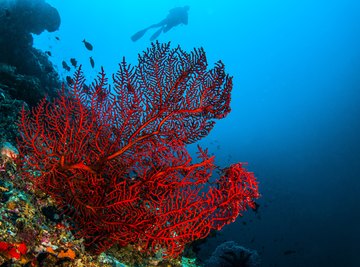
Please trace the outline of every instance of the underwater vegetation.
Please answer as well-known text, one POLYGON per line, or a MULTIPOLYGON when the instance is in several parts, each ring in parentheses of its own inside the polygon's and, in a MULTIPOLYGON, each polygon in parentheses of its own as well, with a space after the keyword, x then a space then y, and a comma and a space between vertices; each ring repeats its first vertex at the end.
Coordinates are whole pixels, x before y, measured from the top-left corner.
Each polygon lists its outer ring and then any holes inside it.
POLYGON ((73 220, 75 236, 84 238, 89 251, 100 253, 115 244, 122 246, 131 245, 139 251, 150 254, 160 253, 165 257, 178 257, 183 251, 186 244, 209 235, 212 229, 218 230, 232 222, 249 207, 255 208, 254 200, 259 197, 258 186, 253 173, 249 172, 239 162, 221 170, 214 163, 214 156, 209 156, 208 151, 198 147, 198 158, 193 160, 186 148, 186 144, 191 144, 206 136, 214 126, 214 120, 224 118, 230 111, 230 95, 232 88, 232 78, 224 72, 224 64, 219 60, 212 69, 208 70, 205 52, 199 48, 187 53, 179 47, 171 49, 170 44, 155 43, 139 57, 139 63, 134 67, 128 65, 124 59, 110 86, 103 69, 92 84, 88 85, 80 68, 76 72, 68 90, 65 85, 57 98, 50 102, 44 99, 30 112, 22 110, 20 124, 19 155, 17 163, 22 175, 32 181, 35 188, 40 189, 52 197, 60 209, 73 220), (216 169, 220 171, 217 178, 212 177, 216 169))

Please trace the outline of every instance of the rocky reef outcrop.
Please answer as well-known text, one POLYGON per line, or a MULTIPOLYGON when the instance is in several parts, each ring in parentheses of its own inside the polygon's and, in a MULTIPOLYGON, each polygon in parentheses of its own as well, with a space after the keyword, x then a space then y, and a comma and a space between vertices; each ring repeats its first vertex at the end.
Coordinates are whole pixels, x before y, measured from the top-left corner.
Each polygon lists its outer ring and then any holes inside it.
POLYGON ((54 96, 56 91, 61 85, 58 74, 45 53, 33 47, 33 34, 39 34, 46 30, 50 32, 56 31, 60 25, 60 16, 57 10, 43 0, 5 0, 0 2, 0 115, 0 141, 9 141, 13 143, 16 135, 16 126, 13 125, 16 122, 20 108, 24 102, 30 107, 34 106, 42 98, 46 96, 50 98, 54 96))

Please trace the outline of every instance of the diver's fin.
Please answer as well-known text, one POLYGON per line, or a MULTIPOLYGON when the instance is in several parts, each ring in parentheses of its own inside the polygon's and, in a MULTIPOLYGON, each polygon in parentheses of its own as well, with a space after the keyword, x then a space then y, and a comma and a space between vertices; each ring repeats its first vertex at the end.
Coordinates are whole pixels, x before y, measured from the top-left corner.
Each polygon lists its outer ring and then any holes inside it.
POLYGON ((162 27, 156 31, 150 38, 150 41, 153 41, 158 38, 158 37, 161 33, 162 32, 164 27, 162 27))
POLYGON ((131 40, 134 42, 140 39, 146 32, 149 28, 145 28, 145 29, 139 31, 132 36, 131 35, 131 40))

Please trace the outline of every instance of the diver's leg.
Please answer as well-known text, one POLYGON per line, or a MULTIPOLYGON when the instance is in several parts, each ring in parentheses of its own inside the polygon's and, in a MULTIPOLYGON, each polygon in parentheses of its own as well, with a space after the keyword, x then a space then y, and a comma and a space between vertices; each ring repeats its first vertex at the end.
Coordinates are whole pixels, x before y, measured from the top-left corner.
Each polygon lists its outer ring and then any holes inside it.
POLYGON ((169 26, 169 24, 166 24, 163 28, 163 32, 165 33, 168 32, 172 27, 173 29, 173 26, 169 26))
POLYGON ((158 37, 161 33, 163 31, 164 27, 162 27, 156 31, 150 38, 150 41, 153 41, 158 38, 158 37))
POLYGON ((166 20, 165 19, 161 21, 160 22, 149 26, 147 29, 161 27, 165 25, 166 24, 166 20))
POLYGON ((162 28, 166 23, 166 20, 163 20, 158 23, 151 25, 148 27, 137 32, 132 36, 131 35, 131 40, 135 42, 136 41, 140 39, 149 29, 154 28, 161 27, 155 34, 157 36, 161 33, 162 28), (158 32, 159 30, 160 32, 158 32))

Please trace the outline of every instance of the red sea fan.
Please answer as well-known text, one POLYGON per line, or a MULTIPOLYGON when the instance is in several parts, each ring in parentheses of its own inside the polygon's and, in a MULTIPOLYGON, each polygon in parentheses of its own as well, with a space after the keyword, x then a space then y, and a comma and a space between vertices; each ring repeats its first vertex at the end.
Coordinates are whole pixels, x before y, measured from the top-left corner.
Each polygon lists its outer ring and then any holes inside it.
POLYGON ((74 222, 77 228, 77 235, 84 238, 88 248, 98 253, 116 243, 122 246, 133 245, 147 253, 161 251, 166 256, 177 257, 183 250, 185 245, 197 239, 206 237, 212 229, 220 229, 226 224, 233 222, 248 206, 253 207, 255 198, 259 197, 257 183, 252 173, 247 172, 239 162, 223 170, 219 179, 209 185, 209 181, 215 168, 213 157, 199 147, 197 164, 193 162, 184 144, 192 143, 207 135, 214 125, 214 119, 223 118, 230 110, 229 106, 232 80, 225 72, 223 63, 218 62, 213 69, 208 70, 204 51, 200 48, 188 54, 179 48, 170 49, 170 44, 155 43, 140 57, 137 67, 132 67, 123 60, 118 71, 113 77, 113 88, 109 86, 103 70, 91 85, 87 87, 80 68, 76 73, 69 92, 64 89, 52 103, 44 100, 30 113, 23 110, 21 115, 19 148, 20 152, 19 166, 23 174, 32 180, 35 186, 52 196, 61 208, 74 222))

